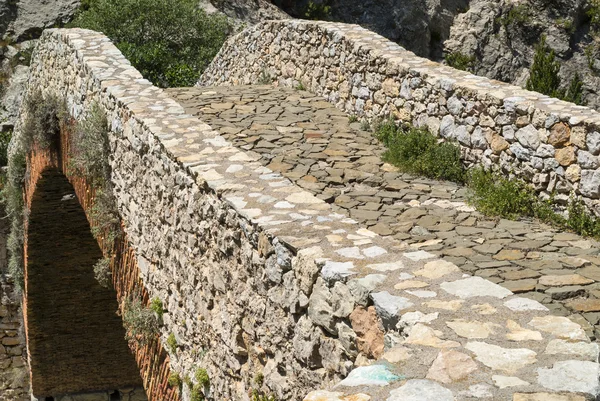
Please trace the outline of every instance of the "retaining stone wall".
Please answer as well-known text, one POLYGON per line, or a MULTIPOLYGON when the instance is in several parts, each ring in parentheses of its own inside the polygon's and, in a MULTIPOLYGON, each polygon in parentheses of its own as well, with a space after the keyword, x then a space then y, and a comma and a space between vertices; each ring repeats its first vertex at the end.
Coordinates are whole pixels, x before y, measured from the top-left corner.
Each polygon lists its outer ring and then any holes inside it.
POLYGON ((309 91, 323 96, 342 110, 369 118, 393 116, 397 119, 429 130, 444 139, 459 142, 466 163, 493 166, 533 184, 545 200, 553 193, 558 203, 567 204, 572 195, 581 196, 589 208, 600 214, 600 114, 591 109, 555 99, 511 85, 450 68, 419 57, 382 37, 359 26, 338 23, 295 21, 269 21, 253 26, 229 40, 200 79, 198 85, 221 85, 254 84, 269 77, 284 86, 296 86, 301 82, 309 91))
MULTIPOLYGON (((9 220, 4 218, 0 220, 0 401, 23 401, 28 400, 29 382, 26 361, 26 345, 22 325, 22 311, 19 296, 15 292, 15 287, 12 278, 6 275, 8 262, 6 245, 9 229, 9 220)), ((5 216, 5 209, 0 205, 0 216, 5 216)))
MULTIPOLYGON (((539 303, 514 296, 510 291, 478 277, 467 277, 454 265, 361 228, 354 220, 332 212, 330 206, 260 164, 258 156, 239 151, 200 120, 184 113, 182 107, 140 76, 104 36, 89 30, 45 30, 33 58, 29 89, 42 88, 65 98, 72 115, 78 119, 94 100, 100 102, 111 122, 112 179, 126 233, 137 256, 141 275, 150 296, 162 299, 167 310, 161 332, 163 345, 171 332, 175 334, 179 349, 170 355, 173 370, 192 377, 196 367, 206 368, 211 378, 211 398, 249 400, 248 391, 264 378, 261 390, 287 400, 301 400, 312 389, 331 386, 352 371, 334 392, 315 391, 305 400, 340 400, 345 393, 357 400, 401 400, 417 393, 438 400, 463 399, 484 393, 497 400, 512 399, 515 392, 536 393, 539 400, 547 393, 568 393, 572 400, 592 399, 600 393, 597 344, 591 344, 580 326, 562 317, 549 316, 546 308, 539 303), (503 385, 507 382, 520 385, 517 389, 503 385), (382 363, 366 366, 383 356, 382 363)), ((184 386, 183 399, 189 399, 189 390, 184 386)))

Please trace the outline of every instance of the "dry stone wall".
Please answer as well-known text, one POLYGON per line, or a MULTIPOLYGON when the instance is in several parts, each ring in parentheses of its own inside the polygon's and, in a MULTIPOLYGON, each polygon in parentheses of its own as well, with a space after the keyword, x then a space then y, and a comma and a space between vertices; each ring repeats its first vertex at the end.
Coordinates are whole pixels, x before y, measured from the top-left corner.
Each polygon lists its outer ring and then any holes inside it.
POLYGON ((296 86, 300 83, 312 92, 323 96, 343 111, 372 118, 393 115, 395 119, 428 129, 441 138, 459 143, 466 163, 492 166, 533 184, 544 199, 555 193, 556 201, 566 204, 571 196, 581 197, 590 208, 600 214, 600 114, 592 110, 510 85, 450 68, 419 57, 382 37, 359 26, 335 23, 296 21, 268 21, 250 28, 229 40, 199 81, 198 85, 253 84, 269 77, 281 85, 296 86))
MULTIPOLYGON (((592 400, 600 394, 597 344, 591 343, 580 326, 566 318, 551 316, 542 304, 515 296, 509 291, 482 278, 465 275, 456 266, 422 250, 410 249, 364 228, 351 218, 333 212, 328 204, 260 164, 259 156, 236 149, 206 123, 184 112, 181 106, 139 75, 105 36, 88 30, 45 30, 35 53, 28 87, 63 96, 73 117, 79 118, 97 101, 107 113, 110 126, 112 180, 125 230, 138 259, 141 276, 151 297, 160 297, 165 307, 162 344, 172 332, 177 340, 177 349, 169 350, 172 370, 193 379, 196 368, 205 368, 212 379, 208 399, 249 400, 250 390, 288 400, 447 400, 486 397, 497 400, 548 399, 549 394, 561 393, 570 400, 592 400), (336 386, 335 391, 310 391, 336 386)), ((190 399, 189 386, 183 385, 182 399, 190 399)))

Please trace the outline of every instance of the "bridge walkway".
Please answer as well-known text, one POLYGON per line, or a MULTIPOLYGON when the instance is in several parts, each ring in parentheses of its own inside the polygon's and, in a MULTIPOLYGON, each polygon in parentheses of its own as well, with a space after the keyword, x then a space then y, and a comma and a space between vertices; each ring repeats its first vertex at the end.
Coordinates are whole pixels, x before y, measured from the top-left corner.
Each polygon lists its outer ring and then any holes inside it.
MULTIPOLYGON (((467 204, 467 189, 456 184, 414 177, 400 172, 380 159, 385 148, 358 122, 351 122, 348 115, 321 98, 305 91, 267 86, 172 88, 167 92, 191 114, 199 117, 237 147, 256 154, 264 165, 331 204, 336 212, 345 214, 382 236, 391 236, 397 239, 399 249, 427 251, 455 264, 468 273, 480 276, 545 305, 556 315, 567 316, 581 324, 592 339, 600 339, 600 245, 597 241, 559 230, 535 220, 513 221, 486 217, 467 204)), ((331 234, 327 239, 334 247, 337 237, 331 234)))

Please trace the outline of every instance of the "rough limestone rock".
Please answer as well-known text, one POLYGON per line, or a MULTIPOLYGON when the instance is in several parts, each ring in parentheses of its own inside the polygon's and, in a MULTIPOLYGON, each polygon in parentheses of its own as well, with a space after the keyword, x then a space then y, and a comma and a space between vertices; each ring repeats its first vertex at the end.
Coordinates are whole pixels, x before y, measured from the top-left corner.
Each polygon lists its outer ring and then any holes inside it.
POLYGON ((202 0, 200 3, 202 8, 209 13, 221 12, 238 24, 252 25, 265 20, 277 20, 290 18, 290 16, 273 4, 265 0, 202 0))
POLYGON ((559 0, 550 2, 541 0, 472 0, 467 11, 458 15, 454 20, 448 40, 444 42, 444 50, 446 54, 457 53, 475 57, 473 70, 476 74, 524 86, 528 76, 528 70, 533 59, 535 46, 541 35, 546 35, 548 47, 554 50, 561 65, 560 77, 565 88, 577 71, 583 80, 584 101, 588 105, 595 108, 600 107, 600 94, 597 89, 600 82, 596 69, 600 64, 598 50, 591 51, 594 40, 590 34, 589 20, 586 15, 588 1, 582 0, 559 0), (519 6, 523 7, 516 13, 511 10, 519 6), (514 20, 515 13, 523 16, 514 20))
POLYGON ((73 17, 80 4, 80 0, 20 0, 16 1, 5 1, 0 4, 0 34, 4 39, 8 37, 15 41, 20 41, 39 37, 43 29, 69 22, 73 17))

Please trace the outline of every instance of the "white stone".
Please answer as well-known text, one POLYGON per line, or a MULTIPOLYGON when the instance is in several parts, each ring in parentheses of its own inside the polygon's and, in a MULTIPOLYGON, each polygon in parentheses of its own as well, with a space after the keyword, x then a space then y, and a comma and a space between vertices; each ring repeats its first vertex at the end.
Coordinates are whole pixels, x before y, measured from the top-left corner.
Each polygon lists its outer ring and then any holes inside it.
POLYGON ((501 389, 511 387, 528 385, 531 384, 517 377, 497 375, 492 375, 492 379, 495 385, 501 389))
POLYGON ((409 380, 402 386, 391 391, 387 401, 455 401, 452 391, 431 380, 419 379, 415 380, 409 380))
POLYGON ((544 316, 542 317, 534 317, 529 323, 529 325, 539 330, 550 333, 560 338, 570 340, 577 340, 590 341, 580 325, 565 317, 555 316, 544 316))
POLYGON ((554 339, 549 342, 544 353, 552 355, 556 354, 565 355, 569 355, 585 359, 589 361, 598 362, 599 352, 599 346, 597 343, 577 342, 572 342, 558 339, 554 339))
POLYGON ((364 255, 363 257, 360 252, 360 248, 356 247, 349 247, 347 248, 343 248, 335 251, 338 253, 338 254, 347 258, 360 259, 364 259, 364 255))
POLYGON ((514 311, 529 311, 533 310, 544 311, 549 311, 546 307, 537 301, 525 298, 516 297, 509 300, 504 303, 506 307, 514 311))
POLYGON ((487 366, 495 370, 500 370, 509 373, 515 373, 522 368, 528 365, 535 363, 537 354, 530 349, 520 348, 513 349, 509 348, 503 348, 499 346, 482 342, 468 342, 465 348, 475 353, 477 360, 487 366))
POLYGON ((356 273, 353 270, 355 265, 351 262, 339 262, 327 261, 322 269, 321 274, 323 278, 329 281, 332 280, 342 280, 351 275, 356 273))
POLYGON ((556 391, 575 392, 580 392, 590 394, 595 397, 600 394, 600 385, 598 379, 600 375, 600 366, 596 362, 568 360, 570 361, 563 361, 555 362, 552 368, 538 368, 538 383, 546 388, 556 391))
POLYGON ((414 261, 419 261, 436 257, 436 255, 430 253, 425 251, 419 250, 421 251, 419 251, 404 253, 404 256, 414 261))
POLYGON ((363 255, 364 255, 369 258, 373 258, 387 253, 387 251, 386 250, 382 248, 377 246, 373 246, 373 247, 366 248, 362 250, 363 255))
POLYGON ((398 328, 403 327, 412 326, 417 323, 423 323, 427 324, 432 322, 438 318, 439 314, 438 312, 427 314, 417 311, 413 312, 408 312, 403 314, 400 320, 397 325, 398 328))
POLYGON ((445 282, 440 285, 441 288, 447 292, 453 295, 463 299, 475 297, 484 297, 488 296, 502 299, 512 294, 512 292, 500 286, 480 277, 470 277, 452 282, 445 282))

